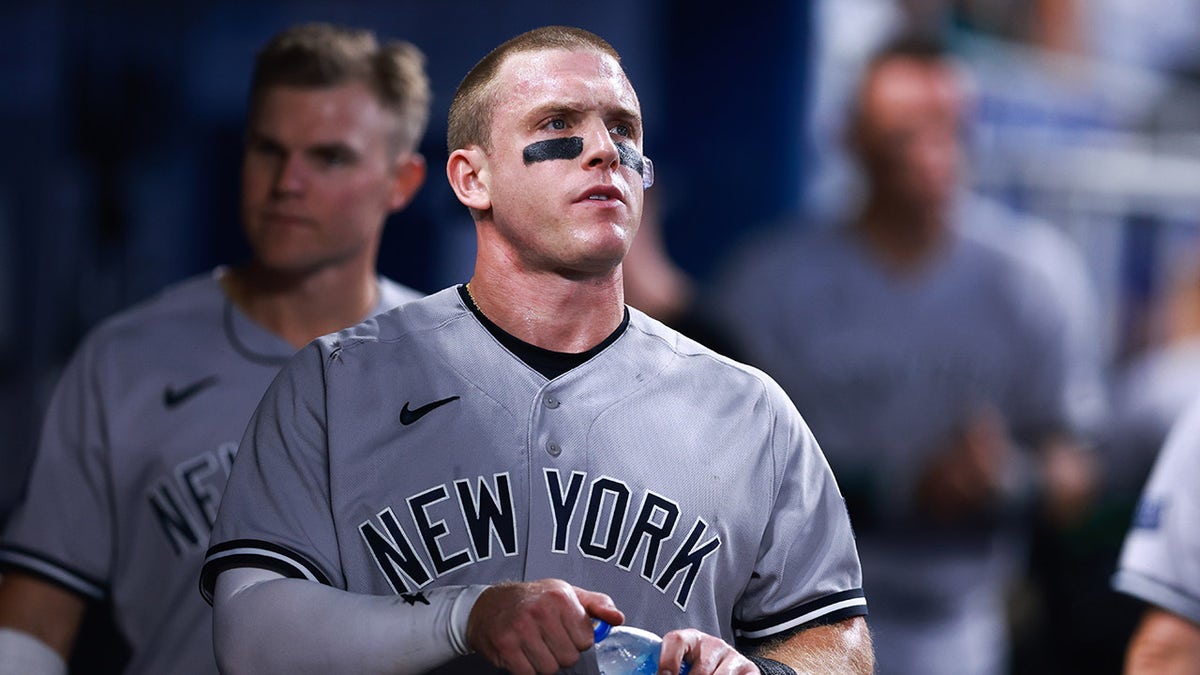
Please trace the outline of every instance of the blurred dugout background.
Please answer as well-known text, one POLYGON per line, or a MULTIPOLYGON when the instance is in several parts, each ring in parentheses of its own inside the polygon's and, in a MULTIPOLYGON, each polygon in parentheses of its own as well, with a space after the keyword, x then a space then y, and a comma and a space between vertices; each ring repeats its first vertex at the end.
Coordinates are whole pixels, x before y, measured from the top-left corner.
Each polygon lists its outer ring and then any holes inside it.
MULTIPOLYGON (((379 267, 388 276, 429 292, 466 279, 473 259, 473 226, 443 180, 445 112, 460 77, 492 46, 528 28, 549 23, 577 24, 605 36, 619 51, 642 101, 647 127, 646 153, 656 161, 658 209, 667 250, 680 269, 703 285, 735 245, 755 230, 846 209, 854 180, 839 149, 845 99, 869 51, 901 27, 916 24, 944 35, 974 76, 978 96, 972 128, 972 182, 977 190, 1060 228, 1082 248, 1101 301, 1108 371, 1118 405, 1132 380, 1168 398, 1158 415, 1200 387, 1179 375, 1200 369, 1200 127, 1200 0, 766 0, 748 3, 612 0, 600 4, 517 0, 440 2, 411 0, 149 2, 140 0, 15 2, 0 3, 0 127, 8 131, 0 173, 0 495, 0 522, 19 494, 44 401, 77 341, 95 322, 177 280, 244 256, 236 206, 245 92, 254 51, 272 33, 293 22, 325 20, 372 28, 382 36, 409 39, 425 51, 436 97, 423 149, 432 170, 416 202, 388 227, 379 267)), ((1151 448, 1158 421, 1145 433, 1151 448)))

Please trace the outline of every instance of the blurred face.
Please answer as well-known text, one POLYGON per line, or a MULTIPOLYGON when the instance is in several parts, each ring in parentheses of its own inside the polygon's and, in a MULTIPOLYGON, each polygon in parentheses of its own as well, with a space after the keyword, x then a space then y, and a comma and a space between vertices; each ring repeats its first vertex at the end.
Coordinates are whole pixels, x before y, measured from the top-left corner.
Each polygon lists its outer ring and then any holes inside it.
POLYGON ((938 208, 947 204, 953 196, 962 166, 960 131, 963 96, 950 66, 908 58, 896 58, 880 63, 864 82, 857 140, 859 153, 874 189, 893 201, 917 206, 938 208))
POLYGON ((395 120, 382 108, 364 84, 352 83, 336 87, 315 89, 278 86, 264 92, 249 124, 242 174, 242 215, 246 235, 260 265, 283 273, 304 274, 353 261, 373 265, 385 217, 392 211, 401 208, 419 185, 424 170, 419 157, 410 155, 397 158, 392 149, 395 120))
POLYGON ((495 84, 497 103, 491 127, 492 149, 481 156, 480 180, 485 186, 493 224, 516 258, 528 267, 562 274, 588 274, 610 272, 626 254, 640 222, 643 199, 641 167, 642 133, 639 101, 618 63, 610 56, 590 51, 551 50, 514 54, 500 67, 495 84))

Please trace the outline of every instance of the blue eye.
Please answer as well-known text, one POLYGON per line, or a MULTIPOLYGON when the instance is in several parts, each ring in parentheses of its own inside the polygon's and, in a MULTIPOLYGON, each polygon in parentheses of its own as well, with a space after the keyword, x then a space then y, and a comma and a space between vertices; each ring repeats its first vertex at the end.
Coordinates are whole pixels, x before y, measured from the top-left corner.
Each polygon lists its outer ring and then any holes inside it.
POLYGON ((625 124, 617 124, 610 128, 609 132, 624 137, 631 137, 632 132, 629 126, 625 124))
POLYGON ((557 130, 563 130, 567 128, 566 121, 560 118, 557 118, 550 121, 548 126, 552 129, 557 130))

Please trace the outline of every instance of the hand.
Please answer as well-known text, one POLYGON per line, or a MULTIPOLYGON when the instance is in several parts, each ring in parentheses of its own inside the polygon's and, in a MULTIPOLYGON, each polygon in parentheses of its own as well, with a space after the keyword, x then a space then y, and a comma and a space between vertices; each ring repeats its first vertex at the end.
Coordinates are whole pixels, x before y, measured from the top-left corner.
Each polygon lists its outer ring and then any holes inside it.
POLYGON ((668 632, 663 638, 659 668, 659 673, 677 674, 681 662, 686 660, 690 667, 688 675, 759 675, 760 671, 756 666, 730 645, 718 637, 706 634, 694 629, 684 629, 668 632))
POLYGON ((622 624, 625 618, 607 595, 584 590, 557 579, 545 579, 540 581, 499 584, 488 589, 479 596, 468 618, 467 643, 496 666, 517 675, 550 675, 577 662, 581 653, 594 644, 592 617, 602 619, 614 625, 622 624))
POLYGON ((946 522, 977 514, 993 504, 1004 490, 1004 476, 1014 453, 1004 421, 997 409, 987 407, 979 410, 969 419, 965 427, 927 467, 917 486, 917 502, 924 510, 937 519, 946 522))

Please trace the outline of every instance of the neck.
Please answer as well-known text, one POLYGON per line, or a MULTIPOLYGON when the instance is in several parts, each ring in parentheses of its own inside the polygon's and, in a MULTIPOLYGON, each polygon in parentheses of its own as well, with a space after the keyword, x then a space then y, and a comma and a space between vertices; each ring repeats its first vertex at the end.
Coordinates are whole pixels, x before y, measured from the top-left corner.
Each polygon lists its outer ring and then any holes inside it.
POLYGON ((365 269, 352 272, 344 269, 328 269, 314 273, 288 274, 252 264, 230 270, 221 280, 224 292, 242 312, 298 349, 317 337, 333 332, 354 324, 365 318, 378 301, 378 284, 373 270, 365 269))
POLYGON ((923 208, 911 208, 874 201, 869 204, 857 221, 854 228, 874 255, 892 270, 901 273, 917 271, 922 268, 939 253, 951 234, 949 222, 944 209, 923 208))
POLYGON ((551 274, 498 274, 477 266, 475 273, 467 286, 469 294, 479 310, 501 329, 524 342, 555 352, 580 353, 598 345, 619 326, 624 317, 624 304, 620 268, 609 278, 578 280, 551 274))

